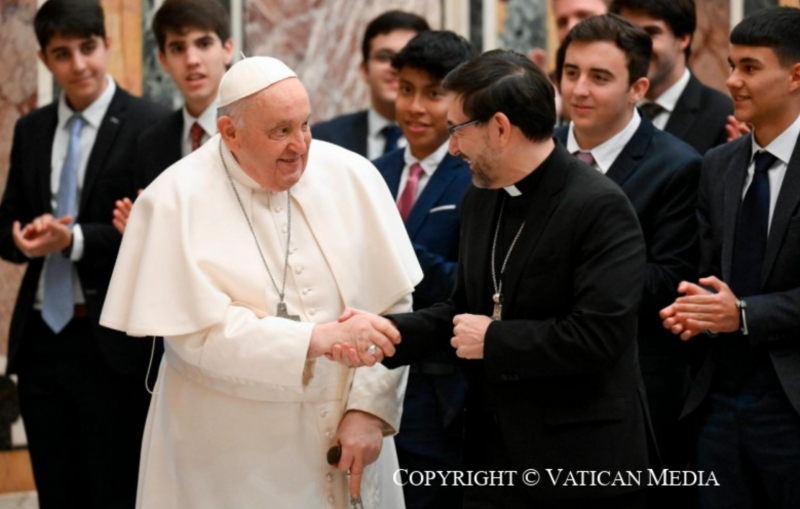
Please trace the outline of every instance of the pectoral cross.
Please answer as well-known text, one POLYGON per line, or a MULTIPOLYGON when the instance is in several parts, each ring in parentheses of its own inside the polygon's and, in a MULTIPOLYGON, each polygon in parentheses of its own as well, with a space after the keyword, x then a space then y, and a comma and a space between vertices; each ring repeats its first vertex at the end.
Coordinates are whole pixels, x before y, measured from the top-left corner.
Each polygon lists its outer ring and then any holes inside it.
POLYGON ((494 293, 492 298, 494 303, 493 313, 491 317, 493 321, 500 321, 502 313, 502 294, 498 293, 494 293))
POLYGON ((279 302, 277 306, 277 310, 276 317, 284 318, 295 321, 300 321, 300 315, 289 315, 288 312, 287 307, 285 302, 279 302))

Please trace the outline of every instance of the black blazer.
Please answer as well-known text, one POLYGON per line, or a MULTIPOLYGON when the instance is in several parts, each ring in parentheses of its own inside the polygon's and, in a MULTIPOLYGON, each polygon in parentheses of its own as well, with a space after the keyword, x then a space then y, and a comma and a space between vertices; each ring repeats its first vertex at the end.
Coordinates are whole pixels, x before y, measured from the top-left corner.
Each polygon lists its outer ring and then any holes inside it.
MULTIPOLYGON (((529 503, 602 497, 620 494, 637 487, 553 487, 543 469, 626 471, 647 469, 648 464, 644 412, 639 390, 641 381, 637 367, 636 322, 645 268, 645 245, 631 204, 618 187, 593 169, 571 157, 558 143, 538 184, 524 230, 508 262, 504 283, 503 321, 493 322, 486 331, 484 361, 469 361, 469 391, 465 448, 465 468, 471 470, 499 469, 522 471, 534 467, 543 478, 535 488, 520 488, 529 503), (508 454, 498 461, 478 452, 495 426, 508 454), (487 424, 487 412, 494 424, 487 424)), ((453 316, 463 313, 490 315, 492 311, 490 257, 499 199, 505 191, 469 188, 463 202, 459 261, 455 291, 448 301, 422 311, 392 316, 403 336, 395 356, 384 361, 389 368, 410 363, 441 350, 452 351, 453 316)))
MULTIPOLYGON (((640 354, 673 357, 687 345, 663 327, 658 312, 678 298, 677 287, 682 280, 693 280, 697 272, 698 257, 696 207, 697 192, 702 158, 693 148, 672 135, 656 129, 643 114, 641 124, 605 175, 622 188, 635 210, 645 238, 647 257, 644 290, 639 316, 639 342, 640 354)), ((556 130, 556 137, 566 145, 568 125, 556 130)))
MULTIPOLYGON (((416 201, 405 223, 406 229, 424 273, 424 279, 414 288, 414 309, 422 309, 447 299, 450 295, 455 284, 456 265, 458 258, 458 238, 462 199, 471 182, 471 175, 468 165, 463 159, 447 154, 440 164, 416 201)), ((405 164, 404 155, 405 149, 399 149, 377 159, 373 162, 384 178, 393 197, 397 198, 401 174, 405 164)))
POLYGON ((368 123, 368 114, 367 109, 353 113, 340 116, 324 122, 312 125, 312 138, 330 142, 357 153, 368 158, 367 151, 368 123))
MULTIPOLYGON (((769 231, 763 269, 761 275, 761 291, 759 295, 747 297, 747 320, 749 333, 746 337, 752 347, 766 349, 782 386, 794 409, 800 413, 800 141, 792 154, 779 194, 769 231)), ((698 211, 700 246, 700 276, 714 275, 724 281, 730 280, 736 219, 742 199, 743 186, 751 154, 751 134, 717 148, 708 153, 703 161, 698 201, 698 211)), ((714 340, 698 336, 690 341, 706 343, 710 348, 693 383, 682 414, 687 415, 698 408, 706 396, 715 371, 714 344, 725 339, 723 334, 714 340)))
POLYGON ((182 158, 182 135, 184 122, 182 109, 179 109, 142 132, 138 138, 134 169, 135 183, 138 190, 146 187, 167 168, 182 158))
POLYGON ((725 127, 728 116, 733 114, 732 100, 726 95, 703 84, 692 74, 688 83, 680 97, 664 129, 692 146, 701 154, 718 145, 726 143, 728 137, 725 127))
MULTIPOLYGON (((117 88, 99 130, 88 161, 76 222, 81 225, 84 237, 84 256, 76 265, 86 302, 88 315, 95 327, 96 338, 110 366, 123 373, 139 370, 149 358, 150 342, 128 338, 122 333, 99 327, 99 319, 121 239, 111 222, 115 201, 123 197, 134 197, 136 191, 131 165, 138 135, 145 128, 167 113, 161 108, 117 88)), ((12 223, 18 220, 24 225, 43 213, 52 213, 50 180, 53 137, 57 126, 57 103, 55 102, 21 118, 15 125, 8 180, 0 209, 0 257, 14 263, 29 263, 23 279, 12 318, 9 337, 8 372, 16 372, 15 358, 25 334, 27 320, 32 312, 44 258, 29 259, 15 247, 12 236, 12 223)))

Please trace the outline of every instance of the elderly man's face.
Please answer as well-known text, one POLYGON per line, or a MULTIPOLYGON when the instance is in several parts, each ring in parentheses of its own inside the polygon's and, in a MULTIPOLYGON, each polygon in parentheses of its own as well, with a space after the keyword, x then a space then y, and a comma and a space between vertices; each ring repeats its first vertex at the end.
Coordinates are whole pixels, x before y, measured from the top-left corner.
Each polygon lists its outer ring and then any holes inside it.
POLYGON ((220 128, 226 143, 246 173, 263 187, 275 191, 285 191, 298 182, 307 164, 311 133, 309 126, 310 104, 305 88, 297 78, 288 78, 275 84, 247 99, 241 116, 242 120, 241 125, 220 128))

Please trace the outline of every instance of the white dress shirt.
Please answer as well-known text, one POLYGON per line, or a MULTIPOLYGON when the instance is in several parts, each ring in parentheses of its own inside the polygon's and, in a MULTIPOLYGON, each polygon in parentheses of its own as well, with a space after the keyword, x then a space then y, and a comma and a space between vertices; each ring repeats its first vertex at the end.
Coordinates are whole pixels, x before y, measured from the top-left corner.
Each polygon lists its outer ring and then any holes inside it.
MULTIPOLYGON (((383 155, 386 143, 386 139, 384 135, 381 131, 386 126, 395 123, 388 120, 372 108, 368 108, 368 114, 367 160, 373 160, 383 155)), ((397 148, 404 148, 407 144, 407 140, 401 135, 397 142, 397 148)))
POLYGON ((766 147, 761 147, 756 141, 755 136, 751 136, 752 143, 750 163, 748 169, 745 184, 742 191, 742 199, 752 181, 755 169, 754 155, 760 150, 765 150, 777 157, 768 173, 770 197, 768 226, 771 227, 774 211, 783 181, 800 132, 800 115, 792 124, 766 147))
POLYGON ((416 163, 420 164, 423 170, 417 185, 415 200, 419 197, 430 179, 440 164, 447 154, 449 142, 446 142, 423 160, 419 160, 411 154, 410 147, 406 146, 404 152, 404 159, 405 163, 403 171, 401 172, 396 201, 401 197, 406 186, 411 166, 416 163))
MULTIPOLYGON (((606 174, 619 155, 638 129, 641 123, 641 118, 637 110, 634 107, 632 116, 628 124, 618 133, 599 145, 593 148, 589 151, 595 159, 596 167, 601 173, 606 174)), ((572 154, 578 151, 586 151, 579 146, 574 133, 574 123, 570 122, 568 133, 566 149, 572 154)))
POLYGON ((201 139, 201 145, 218 132, 217 123, 217 117, 218 101, 215 100, 196 118, 189 113, 185 105, 182 109, 183 115, 183 120, 182 143, 181 148, 183 157, 192 152, 191 129, 192 125, 196 122, 203 128, 204 133, 201 139))
MULTIPOLYGON (((51 190, 51 204, 54 211, 56 207, 62 169, 67 153, 70 135, 68 123, 74 114, 79 113, 86 122, 80 133, 80 157, 77 182, 78 188, 78 196, 76 202, 79 208, 88 162, 101 124, 116 90, 116 84, 111 77, 107 76, 107 87, 94 102, 81 112, 77 112, 68 106, 64 92, 60 94, 57 111, 58 122, 53 140, 51 164, 50 184, 51 190)), ((84 248, 84 240, 78 216, 72 229, 73 239, 70 259, 75 262, 82 259, 84 248)), ((75 303, 80 304, 85 302, 76 270, 73 265, 73 272, 75 303)), ((40 278, 34 305, 34 309, 40 309, 43 300, 45 267, 40 278)))
POLYGON ((670 87, 665 91, 654 101, 645 100, 640 101, 639 105, 651 102, 655 102, 664 109, 661 112, 652 119, 652 123, 658 128, 663 130, 676 106, 688 83, 691 75, 688 69, 685 69, 681 77, 670 87))

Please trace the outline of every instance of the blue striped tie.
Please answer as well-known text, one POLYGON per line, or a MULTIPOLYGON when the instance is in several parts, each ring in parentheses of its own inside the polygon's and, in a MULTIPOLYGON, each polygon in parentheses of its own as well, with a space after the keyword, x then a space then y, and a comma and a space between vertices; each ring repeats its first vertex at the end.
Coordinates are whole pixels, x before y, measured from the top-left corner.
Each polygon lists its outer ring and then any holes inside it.
MULTIPOLYGON (((72 261, 59 252, 48 255, 45 262, 44 277, 44 291, 42 313, 42 317, 46 324, 57 334, 61 332, 73 317, 74 311, 74 285, 72 272, 73 266, 72 261)), ((74 115, 69 121, 69 143, 66 157, 61 172, 55 212, 56 219, 67 214, 71 215, 74 221, 77 211, 77 203, 78 187, 77 183, 80 160, 80 134, 86 122, 80 115, 74 115)))

